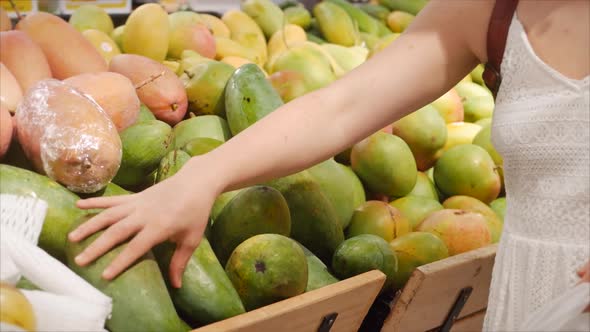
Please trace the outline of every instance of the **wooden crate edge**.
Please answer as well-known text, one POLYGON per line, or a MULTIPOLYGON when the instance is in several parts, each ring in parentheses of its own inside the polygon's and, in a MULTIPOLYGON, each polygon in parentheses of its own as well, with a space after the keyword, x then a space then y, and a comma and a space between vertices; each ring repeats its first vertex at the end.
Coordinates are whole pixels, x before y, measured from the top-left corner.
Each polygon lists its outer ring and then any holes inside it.
MULTIPOLYGON (((374 296, 376 297, 385 281, 386 277, 380 270, 373 270, 338 282, 282 301, 271 304, 255 310, 192 330, 191 332, 225 331, 229 329, 223 327, 241 320, 241 326, 246 327, 254 324, 266 318, 280 315, 326 299, 337 294, 345 293, 363 284, 373 283, 378 284, 374 296)), ((365 311, 368 311, 370 304, 368 304, 365 311)), ((359 318, 361 321, 364 317, 359 318)))

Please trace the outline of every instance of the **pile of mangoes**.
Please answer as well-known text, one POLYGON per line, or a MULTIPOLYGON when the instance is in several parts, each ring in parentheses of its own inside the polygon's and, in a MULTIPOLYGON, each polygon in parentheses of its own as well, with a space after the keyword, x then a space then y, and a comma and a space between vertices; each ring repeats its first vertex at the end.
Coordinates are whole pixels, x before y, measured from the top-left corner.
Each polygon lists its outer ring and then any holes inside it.
POLYGON ((189 11, 168 13, 157 4, 144 4, 133 11, 124 25, 115 28, 109 15, 95 6, 81 6, 68 21, 47 13, 36 13, 20 19, 14 29, 0 12, 0 159, 0 193, 33 195, 48 202, 48 212, 38 245, 114 300, 113 315, 106 324, 110 331, 180 331, 231 317, 378 268, 388 276, 383 291, 400 290, 416 267, 497 242, 501 236, 505 203, 502 178, 502 159, 489 140, 495 99, 481 81, 482 65, 443 96, 329 159, 293 175, 220 195, 214 203, 204 239, 189 261, 180 290, 169 287, 168 266, 175 246, 167 242, 159 245, 111 283, 100 278, 102 270, 126 246, 125 242, 87 267, 76 266, 72 258, 101 233, 77 244, 67 242, 66 233, 98 211, 81 211, 74 203, 81 197, 119 195, 142 190, 174 175, 190 158, 210 152, 289 101, 330 84, 387 46, 405 29, 427 1, 386 0, 357 7, 344 0, 324 0, 310 12, 293 0, 278 6, 268 0, 244 0, 239 9, 226 12, 221 18, 189 11))

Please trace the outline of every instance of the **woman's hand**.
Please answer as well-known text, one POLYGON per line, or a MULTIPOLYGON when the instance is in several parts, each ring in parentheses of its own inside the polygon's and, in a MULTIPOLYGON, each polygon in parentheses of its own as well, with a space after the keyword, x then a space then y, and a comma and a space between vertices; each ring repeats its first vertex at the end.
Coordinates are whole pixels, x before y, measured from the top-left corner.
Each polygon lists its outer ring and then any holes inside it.
POLYGON ((590 282, 590 262, 589 260, 586 264, 577 271, 578 276, 582 279, 582 282, 590 282))
POLYGON ((103 278, 111 280, 157 244, 169 240, 176 243, 176 249, 169 267, 170 279, 174 287, 180 287, 183 273, 189 259, 199 244, 207 224, 211 207, 215 199, 222 189, 215 186, 215 176, 208 177, 200 173, 191 173, 191 163, 195 162, 194 158, 174 176, 140 193, 122 196, 94 198, 78 201, 78 207, 82 209, 105 208, 101 213, 82 224, 69 234, 69 239, 74 242, 80 241, 96 232, 106 228, 105 232, 75 258, 76 263, 82 266, 87 265, 117 245, 132 237, 125 250, 120 253, 103 272, 103 278))
MULTIPOLYGON (((590 284, 590 262, 589 260, 586 264, 577 271, 578 276, 582 279, 581 280, 580 282, 589 282, 590 284)), ((590 304, 585 310, 584 312, 590 312, 590 304)))

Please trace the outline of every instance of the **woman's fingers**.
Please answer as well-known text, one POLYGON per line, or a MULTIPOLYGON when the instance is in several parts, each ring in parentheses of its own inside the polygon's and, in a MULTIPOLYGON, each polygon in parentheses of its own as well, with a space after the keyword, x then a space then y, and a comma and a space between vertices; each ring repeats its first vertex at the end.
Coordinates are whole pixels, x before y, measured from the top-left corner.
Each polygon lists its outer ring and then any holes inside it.
POLYGON ((172 257, 169 268, 170 278, 174 287, 178 288, 182 287, 182 277, 187 264, 190 258, 198 245, 193 246, 192 244, 190 245, 179 243, 172 257))
POLYGON ((578 269, 577 273, 580 278, 582 278, 587 274, 589 273, 590 267, 590 261, 587 263, 579 269, 578 269))
POLYGON ((131 194, 129 195, 124 195, 105 197, 98 197, 81 200, 77 201, 77 207, 83 209, 103 209, 113 207, 113 206, 122 204, 127 202, 135 196, 135 194, 131 194))
POLYGON ((110 280, 118 275, 147 252, 154 246, 165 240, 169 234, 165 231, 152 226, 145 228, 141 231, 129 242, 125 248, 111 263, 104 271, 102 275, 104 279, 110 280))
POLYGON ((125 205, 119 205, 102 212, 80 225, 68 235, 69 240, 75 242, 81 241, 90 235, 107 227, 117 222, 130 214, 132 207, 125 205))
POLYGON ((83 266, 93 261, 98 257, 103 255, 117 245, 127 239, 141 228, 141 225, 130 220, 130 216, 116 223, 109 228, 93 242, 81 253, 75 258, 75 261, 78 265, 83 266))

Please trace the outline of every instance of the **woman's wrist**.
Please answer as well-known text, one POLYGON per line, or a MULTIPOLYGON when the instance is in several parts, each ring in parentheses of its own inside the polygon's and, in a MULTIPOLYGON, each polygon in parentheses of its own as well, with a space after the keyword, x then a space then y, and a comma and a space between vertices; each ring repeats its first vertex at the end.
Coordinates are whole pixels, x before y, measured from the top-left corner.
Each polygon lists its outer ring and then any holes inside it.
POLYGON ((201 178, 207 184, 209 190, 213 189, 216 195, 223 193, 230 184, 229 181, 232 173, 228 170, 225 169, 224 163, 218 162, 208 152, 208 154, 192 157, 185 166, 188 177, 185 179, 193 179, 197 177, 201 178))

